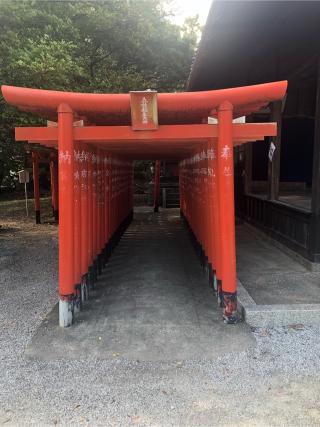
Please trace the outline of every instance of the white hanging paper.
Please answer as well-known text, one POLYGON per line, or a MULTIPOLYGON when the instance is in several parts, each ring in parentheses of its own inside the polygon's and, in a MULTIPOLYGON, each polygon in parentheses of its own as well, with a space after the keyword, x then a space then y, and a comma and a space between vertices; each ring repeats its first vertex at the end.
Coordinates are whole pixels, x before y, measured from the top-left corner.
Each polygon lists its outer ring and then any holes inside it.
POLYGON ((272 161, 273 157, 275 149, 276 149, 276 147, 272 141, 270 144, 268 156, 271 163, 272 161))

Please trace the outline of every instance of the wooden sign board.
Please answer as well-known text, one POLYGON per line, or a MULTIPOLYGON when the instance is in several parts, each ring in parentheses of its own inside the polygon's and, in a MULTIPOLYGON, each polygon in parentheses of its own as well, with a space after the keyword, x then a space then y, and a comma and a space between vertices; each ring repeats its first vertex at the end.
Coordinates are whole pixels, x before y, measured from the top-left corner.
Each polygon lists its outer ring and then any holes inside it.
POLYGON ((132 130, 156 130, 158 127, 158 120, 157 97, 157 91, 130 91, 131 116, 132 130))
POLYGON ((29 183, 30 179, 29 175, 29 171, 26 170, 22 170, 18 172, 19 183, 29 183))

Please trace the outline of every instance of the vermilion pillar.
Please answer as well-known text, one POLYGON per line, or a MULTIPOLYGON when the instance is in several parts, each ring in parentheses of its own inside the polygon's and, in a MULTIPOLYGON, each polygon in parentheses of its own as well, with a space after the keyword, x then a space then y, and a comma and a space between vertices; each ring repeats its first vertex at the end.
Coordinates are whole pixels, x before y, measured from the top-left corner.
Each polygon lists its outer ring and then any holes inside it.
POLYGON ((203 207, 205 214, 205 240, 206 262, 206 271, 210 279, 210 273, 212 266, 212 252, 211 239, 212 235, 211 224, 211 215, 209 201, 209 186, 210 186, 208 170, 208 142, 205 146, 204 163, 204 192, 205 190, 203 207))
POLYGON ((35 214, 36 223, 38 224, 41 223, 40 206, 40 196, 39 175, 39 157, 38 153, 34 152, 32 152, 33 173, 34 198, 35 214))
POLYGON ((110 193, 109 202, 109 228, 111 243, 111 249, 112 247, 113 241, 114 227, 113 229, 114 221, 114 204, 115 184, 114 179, 116 178, 114 177, 115 171, 115 167, 112 156, 110 156, 110 172, 109 189, 110 193))
POLYGON ((97 151, 96 147, 92 147, 92 224, 93 258, 93 264, 94 278, 96 281, 97 277, 98 268, 97 259, 98 250, 97 239, 97 234, 98 236, 97 227, 98 223, 97 222, 98 218, 97 199, 97 151))
POLYGON ((58 108, 58 136, 59 170, 59 199, 60 213, 59 236, 59 323, 63 328, 72 325, 74 312, 73 305, 75 292, 74 269, 74 152, 73 129, 73 113, 70 107, 66 104, 60 104, 58 108))
MULTIPOLYGON (((214 220, 215 210, 214 203, 215 203, 213 191, 214 168, 213 165, 214 154, 213 139, 209 139, 207 146, 207 199, 208 207, 207 205, 208 213, 208 229, 209 237, 208 241, 209 249, 209 267, 211 271, 215 272, 215 267, 216 263, 214 237, 215 239, 214 220)), ((209 280, 211 285, 213 285, 213 278, 210 274, 209 280)))
POLYGON ((159 210, 159 206, 160 186, 160 167, 161 163, 158 159, 155 163, 154 180, 154 212, 158 212, 159 210))
POLYGON ((103 252, 104 254, 104 263, 106 263, 108 258, 107 247, 108 238, 107 219, 107 217, 108 213, 107 208, 108 199, 107 201, 108 188, 107 190, 108 183, 107 170, 108 172, 107 161, 107 154, 104 150, 103 157, 103 189, 102 189, 104 193, 104 204, 103 208, 104 214, 103 218, 104 226, 103 224, 104 234, 103 238, 104 244, 103 252))
POLYGON ((50 156, 50 175, 51 183, 52 199, 53 213, 55 220, 58 220, 58 180, 57 167, 56 156, 52 154, 50 156))
POLYGON ((233 141, 233 107, 229 102, 225 102, 220 105, 218 112, 218 148, 217 152, 218 164, 218 193, 220 233, 220 243, 219 247, 221 255, 220 262, 221 266, 222 296, 223 315, 226 323, 235 323, 237 320, 237 304, 236 281, 236 262, 235 239, 235 213, 234 204, 233 141))
POLYGON ((91 146, 88 150, 88 253, 89 267, 88 269, 89 273, 90 285, 92 288, 94 279, 93 262, 94 257, 93 230, 93 152, 91 146))
POLYGON ((81 299, 81 194, 80 189, 81 191, 80 172, 80 159, 81 153, 78 143, 74 150, 74 258, 74 280, 76 291, 76 297, 74 301, 74 306, 75 310, 79 311, 81 304, 80 305, 81 299))
POLYGON ((101 213, 100 226, 100 249, 102 260, 103 267, 105 264, 104 250, 105 240, 105 161, 104 163, 105 154, 103 150, 101 150, 100 161, 100 201, 101 205, 100 209, 101 213))
POLYGON ((110 159, 106 153, 105 156, 105 185, 104 189, 105 193, 105 219, 104 217, 105 225, 105 236, 106 246, 105 244, 106 252, 106 260, 108 259, 109 255, 109 214, 110 216, 109 209, 109 201, 110 193, 109 189, 110 173, 110 159))
POLYGON ((80 200, 81 222, 81 290, 81 300, 83 301, 88 298, 88 274, 87 276, 89 265, 89 219, 88 212, 89 214, 88 191, 88 168, 89 154, 86 145, 82 144, 80 147, 81 154, 80 155, 80 200))
POLYGON ((96 190, 96 211, 97 215, 96 238, 97 263, 98 274, 101 274, 102 268, 101 244, 101 236, 102 228, 101 230, 102 214, 101 204, 102 198, 101 189, 102 191, 101 184, 101 167, 102 163, 101 160, 101 156, 102 150, 98 148, 96 156, 97 156, 97 168, 96 173, 97 171, 96 190))
POLYGON ((50 154, 49 160, 50 178, 50 182, 51 200, 52 214, 54 214, 54 207, 53 209, 54 202, 54 198, 53 181, 53 167, 51 155, 50 154))
POLYGON ((206 177, 207 172, 206 155, 206 150, 203 149, 203 145, 200 154, 199 187, 199 212, 203 219, 199 221, 200 231, 200 238, 202 249, 202 265, 206 270, 208 261, 208 250, 207 243, 208 239, 207 226, 207 215, 208 211, 207 207, 206 190, 206 184, 207 186, 206 177))
POLYGON ((217 146, 217 141, 210 137, 208 144, 208 172, 210 180, 210 193, 209 197, 210 209, 210 217, 211 241, 210 243, 212 252, 213 286, 215 291, 217 292, 218 300, 220 303, 221 295, 221 264, 220 237, 219 206, 218 202, 219 198, 218 171, 217 146))

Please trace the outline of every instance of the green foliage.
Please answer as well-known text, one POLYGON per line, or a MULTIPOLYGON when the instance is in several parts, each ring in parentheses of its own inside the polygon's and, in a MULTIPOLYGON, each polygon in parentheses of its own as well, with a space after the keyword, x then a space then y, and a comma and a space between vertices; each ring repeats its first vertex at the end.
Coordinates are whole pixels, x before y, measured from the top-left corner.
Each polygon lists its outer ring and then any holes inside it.
MULTIPOLYGON (((183 89, 189 72, 196 43, 199 26, 196 18, 188 19, 182 28, 172 24, 167 17, 166 9, 168 2, 161 0, 114 0, 92 1, 50 1, 28 0, 22 1, 0 0, 0 80, 1 84, 40 88, 86 92, 126 92, 133 90, 154 89, 160 91, 178 91, 183 89)), ((21 145, 14 144, 13 128, 22 124, 39 122, 39 119, 20 113, 8 106, 0 98, 0 186, 4 177, 9 177, 10 173, 24 166, 24 154, 21 145)))

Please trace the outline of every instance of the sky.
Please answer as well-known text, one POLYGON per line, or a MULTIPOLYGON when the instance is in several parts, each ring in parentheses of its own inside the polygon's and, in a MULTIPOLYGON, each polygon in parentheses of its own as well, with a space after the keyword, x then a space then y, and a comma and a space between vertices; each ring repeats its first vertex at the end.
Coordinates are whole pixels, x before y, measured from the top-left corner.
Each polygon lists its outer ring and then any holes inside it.
POLYGON ((176 16, 172 18, 174 22, 178 24, 182 24, 185 18, 189 16, 193 16, 197 14, 199 15, 199 20, 201 25, 204 25, 206 23, 206 19, 212 2, 212 0, 174 0, 174 9, 176 16))

